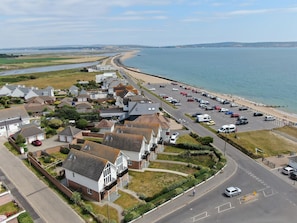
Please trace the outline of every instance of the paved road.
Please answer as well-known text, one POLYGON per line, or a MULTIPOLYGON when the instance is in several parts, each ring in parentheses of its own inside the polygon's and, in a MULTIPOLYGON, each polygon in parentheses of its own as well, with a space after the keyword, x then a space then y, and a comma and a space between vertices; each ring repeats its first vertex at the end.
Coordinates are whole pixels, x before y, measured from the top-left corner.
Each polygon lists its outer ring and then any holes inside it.
POLYGON ((22 206, 30 208, 28 211, 33 215, 34 221, 40 223, 44 222, 53 223, 63 222, 80 223, 85 222, 72 210, 67 203, 66 203, 54 192, 45 184, 40 180, 23 164, 21 158, 17 157, 8 151, 3 145, 6 140, 4 137, 0 137, 0 159, 1 169, 6 178, 12 183, 8 185, 9 189, 18 190, 19 193, 17 198, 19 198, 22 206), (25 199, 28 203, 23 202, 25 199))

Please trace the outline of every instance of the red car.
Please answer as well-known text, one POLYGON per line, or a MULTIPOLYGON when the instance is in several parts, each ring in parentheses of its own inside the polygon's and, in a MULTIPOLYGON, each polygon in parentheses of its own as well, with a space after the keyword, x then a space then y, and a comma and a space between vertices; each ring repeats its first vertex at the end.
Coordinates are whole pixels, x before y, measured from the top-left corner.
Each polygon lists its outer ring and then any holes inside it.
POLYGON ((232 119, 233 118, 236 118, 240 116, 239 114, 235 113, 231 114, 232 119))
POLYGON ((37 146, 41 146, 42 145, 42 141, 38 140, 34 140, 33 142, 32 140, 32 145, 37 146))

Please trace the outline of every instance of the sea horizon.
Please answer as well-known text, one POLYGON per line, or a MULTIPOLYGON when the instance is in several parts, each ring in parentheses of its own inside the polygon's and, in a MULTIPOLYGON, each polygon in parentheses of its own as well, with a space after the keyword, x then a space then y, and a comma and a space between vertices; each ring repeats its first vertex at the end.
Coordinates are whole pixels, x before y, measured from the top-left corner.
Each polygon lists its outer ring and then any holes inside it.
POLYGON ((149 49, 140 49, 134 57, 128 58, 122 62, 126 66, 135 68, 145 73, 180 82, 207 91, 226 95, 230 95, 256 103, 272 107, 284 113, 288 113, 297 116, 297 104, 295 101, 297 94, 295 88, 295 84, 297 80, 297 65, 294 60, 297 56, 297 48, 168 48, 151 48, 149 49))

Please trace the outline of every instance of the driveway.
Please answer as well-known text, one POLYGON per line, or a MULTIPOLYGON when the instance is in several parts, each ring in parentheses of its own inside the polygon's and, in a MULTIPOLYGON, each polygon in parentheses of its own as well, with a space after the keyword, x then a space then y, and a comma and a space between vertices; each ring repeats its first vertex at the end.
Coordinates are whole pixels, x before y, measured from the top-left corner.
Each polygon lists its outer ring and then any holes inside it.
POLYGON ((40 146, 33 146, 32 144, 28 144, 27 146, 28 148, 28 152, 34 152, 39 150, 43 150, 49 148, 57 146, 68 145, 68 143, 63 142, 59 142, 57 136, 52 137, 47 139, 42 140, 42 145, 40 146))

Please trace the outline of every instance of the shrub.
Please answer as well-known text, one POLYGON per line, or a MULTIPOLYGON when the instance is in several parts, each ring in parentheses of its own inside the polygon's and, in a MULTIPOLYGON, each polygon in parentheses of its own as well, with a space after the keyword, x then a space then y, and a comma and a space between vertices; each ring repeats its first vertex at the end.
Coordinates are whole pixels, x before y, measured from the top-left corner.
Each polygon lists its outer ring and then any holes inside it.
POLYGON ((68 154, 70 151, 70 149, 66 147, 61 147, 60 150, 61 153, 64 154, 68 154))
POLYGON ((32 218, 29 214, 28 212, 23 212, 25 213, 21 213, 17 218, 18 222, 21 223, 34 223, 33 219, 32 218))

